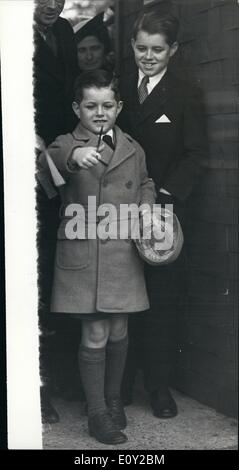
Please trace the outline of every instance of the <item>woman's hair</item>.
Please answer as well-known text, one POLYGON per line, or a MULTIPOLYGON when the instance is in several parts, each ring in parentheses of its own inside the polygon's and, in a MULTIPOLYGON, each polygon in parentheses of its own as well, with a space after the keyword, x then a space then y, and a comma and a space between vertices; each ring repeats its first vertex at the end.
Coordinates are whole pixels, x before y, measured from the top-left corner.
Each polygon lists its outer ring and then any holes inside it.
POLYGON ((116 101, 120 101, 120 97, 118 81, 114 74, 108 71, 101 69, 97 69, 99 70, 87 71, 78 76, 75 82, 74 89, 74 98, 76 102, 80 103, 83 98, 83 93, 84 89, 90 88, 94 87, 99 89, 102 88, 110 88, 114 93, 116 101))
POLYGON ((179 22, 177 18, 171 14, 165 14, 163 15, 157 12, 148 12, 150 13, 145 13, 139 16, 134 25, 133 33, 133 37, 136 41, 139 31, 143 31, 151 35, 156 34, 160 34, 164 35, 169 46, 170 46, 177 40, 177 36, 179 27, 179 22))
POLYGON ((103 15, 99 14, 87 23, 75 33, 75 39, 77 44, 78 44, 84 39, 87 37, 91 36, 96 37, 99 41, 104 47, 104 51, 106 55, 107 54, 112 50, 112 45, 110 36, 108 30, 103 21, 103 15))

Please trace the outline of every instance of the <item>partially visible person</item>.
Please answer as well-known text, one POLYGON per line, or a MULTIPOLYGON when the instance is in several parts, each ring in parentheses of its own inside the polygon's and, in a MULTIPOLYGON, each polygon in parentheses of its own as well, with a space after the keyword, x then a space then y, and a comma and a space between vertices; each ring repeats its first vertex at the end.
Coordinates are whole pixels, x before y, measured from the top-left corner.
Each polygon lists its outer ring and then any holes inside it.
POLYGON ((114 66, 113 59, 113 53, 111 40, 107 28, 104 24, 103 19, 103 14, 99 14, 79 29, 80 24, 74 28, 77 48, 77 55, 79 72, 82 72, 90 70, 100 69, 112 70, 114 66))
POLYGON ((34 94, 36 113, 35 119, 36 125, 36 131, 47 145, 55 139, 57 135, 72 130, 75 124, 74 115, 72 111, 71 104, 73 96, 73 85, 77 73, 76 50, 73 31, 69 22, 59 16, 63 9, 66 0, 36 0, 35 4, 34 45, 35 43, 34 64, 34 94))
MULTIPOLYGON (((73 129, 75 121, 71 106, 73 95, 73 85, 77 72, 77 66, 76 49, 73 30, 69 22, 59 16, 64 8, 65 0, 35 0, 34 25, 34 39, 35 49, 33 61, 34 65, 34 90, 35 112, 35 126, 37 134, 44 145, 48 145, 60 134, 68 132, 73 129)), ((59 417, 50 400, 52 376, 50 353, 55 349, 53 345, 55 340, 54 329, 49 324, 48 318, 50 296, 53 272, 55 245, 55 237, 58 217, 59 203, 59 198, 49 199, 41 185, 37 185, 37 202, 39 229, 37 238, 39 250, 39 261, 38 265, 39 275, 39 320, 42 333, 40 340, 41 366, 42 383, 41 394, 42 418, 43 422, 53 423, 59 421, 59 417)), ((45 182, 43 177, 42 183, 45 188, 45 182)))
MULTIPOLYGON (((88 406, 88 422, 90 435, 104 444, 116 445, 124 443, 128 438, 120 431, 126 427, 127 421, 121 400, 121 384, 127 351, 127 318, 147 309, 149 305, 144 278, 143 265, 129 230, 130 216, 121 215, 121 205, 136 205, 147 204, 149 212, 155 197, 154 184, 147 174, 144 152, 138 143, 115 126, 115 121, 122 108, 116 80, 112 73, 102 70, 84 72, 76 82, 75 96, 73 107, 79 122, 74 132, 59 137, 49 146, 48 151, 56 167, 64 179, 64 183, 59 189, 62 202, 61 218, 58 235, 51 309, 53 314, 57 319, 63 312, 66 317, 74 318, 75 330, 80 332, 79 323, 82 322, 82 331, 79 349, 79 366, 88 406), (112 206, 117 212, 116 219, 106 216, 108 221, 107 238, 99 235, 104 226, 104 216, 97 221, 89 217, 78 219, 77 227, 85 232, 85 237, 79 237, 75 231, 75 208, 70 216, 71 204, 85 209, 88 214, 93 213, 95 205, 98 214, 101 207, 112 206), (97 222, 95 237, 87 235, 89 228, 97 222), (76 237, 68 232, 67 227, 70 222, 76 237), (117 226, 117 232, 113 237, 110 236, 112 228, 117 226), (104 142, 100 147, 99 134, 104 142)), ((45 155, 41 154, 39 158, 39 165, 46 166, 45 155)))
MULTIPOLYGON (((142 146, 146 154, 147 168, 156 185, 157 195, 156 204, 172 204, 183 228, 185 221, 185 204, 199 178, 203 173, 207 157, 207 139, 200 91, 189 83, 174 76, 167 68, 178 47, 177 36, 179 24, 177 18, 169 14, 163 16, 155 11, 141 14, 135 24, 132 40, 136 69, 135 74, 123 78, 121 88, 124 107, 120 124, 123 129, 131 134, 142 146)), ((130 334, 130 345, 124 382, 124 390, 125 402, 131 403, 134 378, 138 364, 143 368, 145 387, 149 394, 154 415, 160 418, 171 418, 177 415, 177 405, 169 390, 172 368, 174 363, 177 340, 177 310, 186 288, 186 257, 184 249, 173 265, 154 267, 146 264, 145 271, 150 304, 150 311, 140 317, 136 323, 133 318, 129 324, 130 334)))

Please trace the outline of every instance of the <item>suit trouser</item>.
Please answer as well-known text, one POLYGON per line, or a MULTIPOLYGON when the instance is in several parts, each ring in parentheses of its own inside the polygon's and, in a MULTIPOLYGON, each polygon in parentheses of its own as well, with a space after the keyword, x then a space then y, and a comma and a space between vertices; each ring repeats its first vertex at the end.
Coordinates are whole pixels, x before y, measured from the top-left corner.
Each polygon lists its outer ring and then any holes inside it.
POLYGON ((133 383, 135 373, 138 367, 143 369, 145 388, 149 393, 160 387, 164 387, 169 385, 170 375, 175 358, 175 354, 177 346, 177 329, 178 312, 180 308, 180 304, 185 294, 187 271, 187 264, 186 255, 183 249, 178 259, 172 265, 157 267, 145 265, 145 275, 151 309, 136 316, 129 317, 129 346, 124 381, 124 386, 126 387, 133 383))
POLYGON ((59 199, 49 200, 39 185, 37 187, 37 204, 38 226, 37 240, 38 248, 38 275, 39 309, 39 325, 41 330, 40 341, 40 368, 43 385, 49 386, 52 379, 53 350, 54 334, 54 325, 49 316, 51 291, 53 278, 55 250, 56 246, 56 234, 58 221, 59 199))

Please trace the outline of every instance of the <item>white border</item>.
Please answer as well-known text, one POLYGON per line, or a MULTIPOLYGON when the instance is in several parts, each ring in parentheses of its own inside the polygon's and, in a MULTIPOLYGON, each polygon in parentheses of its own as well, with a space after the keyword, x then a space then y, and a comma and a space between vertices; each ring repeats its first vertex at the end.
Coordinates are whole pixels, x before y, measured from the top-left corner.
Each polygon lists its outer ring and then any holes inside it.
POLYGON ((37 309, 37 270, 36 261, 37 257, 36 242, 35 183, 34 176, 35 170, 33 108, 32 60, 33 48, 32 28, 34 2, 30 0, 0 0, 0 9, 1 67, 2 85, 3 146, 4 160, 4 173, 6 264, 6 312, 7 334, 7 384, 8 416, 8 449, 42 449, 42 436, 40 415, 38 322, 37 309))

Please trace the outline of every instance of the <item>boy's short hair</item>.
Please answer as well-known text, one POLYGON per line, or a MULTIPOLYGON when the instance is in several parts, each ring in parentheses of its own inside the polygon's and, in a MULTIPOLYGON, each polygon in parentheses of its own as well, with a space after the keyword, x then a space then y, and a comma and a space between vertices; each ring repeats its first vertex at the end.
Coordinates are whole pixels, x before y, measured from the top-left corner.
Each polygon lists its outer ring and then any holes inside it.
POLYGON ((138 33, 143 30, 145 32, 152 35, 155 34, 162 34, 164 35, 169 46, 170 46, 177 40, 177 36, 179 27, 179 21, 176 17, 171 14, 161 14, 158 12, 151 11, 153 12, 144 13, 139 16, 134 25, 133 34, 133 38, 136 40, 138 33))
POLYGON ((116 101, 120 101, 120 96, 119 89, 118 80, 112 72, 100 69, 96 70, 83 72, 80 76, 79 75, 76 79, 74 87, 74 98, 76 102, 80 103, 83 98, 83 90, 89 88, 95 87, 100 89, 101 88, 110 88, 114 93, 116 101))

